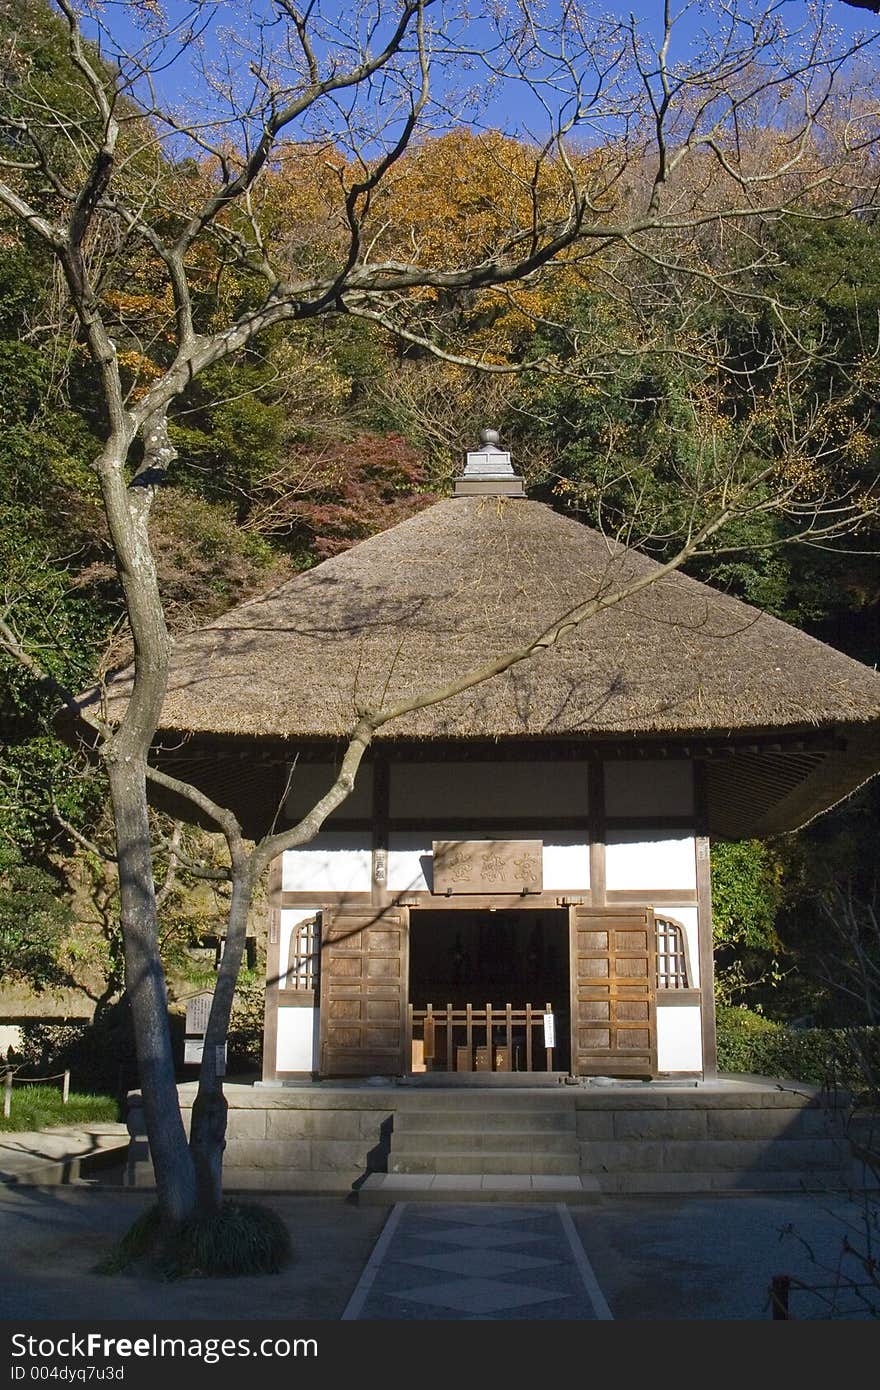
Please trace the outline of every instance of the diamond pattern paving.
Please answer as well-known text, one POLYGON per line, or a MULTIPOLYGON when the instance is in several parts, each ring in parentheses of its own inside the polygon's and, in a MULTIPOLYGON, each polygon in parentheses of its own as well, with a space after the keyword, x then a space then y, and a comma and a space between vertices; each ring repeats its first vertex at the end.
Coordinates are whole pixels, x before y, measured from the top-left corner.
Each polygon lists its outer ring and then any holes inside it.
POLYGON ((452 1218, 459 1225, 488 1226, 497 1225, 514 1229, 518 1223, 532 1222, 539 1219, 541 1212, 531 1207, 517 1208, 508 1206, 498 1207, 477 1207, 472 1208, 462 1207, 429 1207, 425 1209, 425 1222, 441 1222, 447 1226, 452 1218))
POLYGON ((447 1230, 441 1229, 410 1232, 421 1239, 449 1244, 459 1247, 483 1248, 488 1246, 495 1247, 540 1242, 547 1239, 547 1234, 524 1231, 519 1228, 509 1230, 496 1226, 476 1229, 464 1226, 457 1226, 447 1230))
POLYGON ((546 1301, 558 1297, 556 1293, 523 1285, 490 1280, 469 1278, 415 1289, 393 1296, 438 1308, 449 1308, 472 1314, 490 1314, 523 1309, 524 1305, 546 1301))
POLYGON ((504 1274, 523 1272, 530 1269, 544 1268, 555 1263, 552 1259, 537 1258, 523 1254, 512 1254, 500 1251, 469 1249, 460 1253, 455 1252, 418 1257, 407 1257, 405 1262, 419 1267, 474 1277, 491 1277, 504 1274))
POLYGON ((344 1315, 347 1320, 407 1320, 536 1319, 592 1320, 598 1316, 583 1268, 589 1269, 582 1250, 571 1245, 571 1221, 564 1222, 565 1209, 553 1204, 493 1204, 489 1207, 450 1203, 398 1203, 344 1315))

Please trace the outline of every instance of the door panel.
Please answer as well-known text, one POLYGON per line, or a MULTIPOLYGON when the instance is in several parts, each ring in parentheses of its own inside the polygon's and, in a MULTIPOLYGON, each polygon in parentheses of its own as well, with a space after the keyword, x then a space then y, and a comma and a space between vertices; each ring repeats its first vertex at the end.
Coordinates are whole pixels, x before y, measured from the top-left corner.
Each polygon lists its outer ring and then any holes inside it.
POLYGON ((321 959, 321 1076, 400 1075, 404 1070, 404 1051, 408 965, 408 915, 405 909, 326 910, 322 916, 321 959))
POLYGON ((655 928, 651 910, 635 908, 632 913, 609 918, 582 908, 571 908, 572 1072, 576 1075, 627 1075, 656 1076, 657 1068, 655 979, 656 975, 655 928))

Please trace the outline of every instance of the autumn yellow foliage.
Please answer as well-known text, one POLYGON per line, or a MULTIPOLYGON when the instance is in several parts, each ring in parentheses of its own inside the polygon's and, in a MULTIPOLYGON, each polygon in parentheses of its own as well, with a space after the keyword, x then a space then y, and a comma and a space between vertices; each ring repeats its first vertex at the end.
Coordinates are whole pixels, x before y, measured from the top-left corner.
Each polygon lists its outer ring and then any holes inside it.
MULTIPOLYGON (((369 167, 343 158, 337 150, 290 144, 262 188, 259 219, 266 245, 292 275, 324 274, 343 264, 356 233, 359 259, 365 264, 452 271, 468 266, 517 265, 570 218, 577 188, 598 156, 582 156, 577 168, 551 151, 547 153, 495 131, 477 133, 464 129, 413 144, 384 174, 375 190, 356 192, 369 176, 369 167)), ((533 332, 536 323, 549 316, 583 275, 572 252, 538 273, 509 285, 469 292, 466 301, 456 300, 441 288, 412 288, 405 296, 414 313, 429 318, 442 314, 445 334, 467 336, 469 351, 499 361, 533 332)))

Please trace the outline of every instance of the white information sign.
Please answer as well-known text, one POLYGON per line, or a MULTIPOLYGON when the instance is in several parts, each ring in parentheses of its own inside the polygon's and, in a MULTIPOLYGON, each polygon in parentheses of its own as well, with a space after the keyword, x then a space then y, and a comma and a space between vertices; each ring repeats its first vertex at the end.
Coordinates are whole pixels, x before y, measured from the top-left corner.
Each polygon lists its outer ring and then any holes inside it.
MULTIPOLYGON (((200 1065, 203 1057, 204 1043, 204 1038, 186 1039, 184 1045, 184 1065, 200 1065)), ((217 1074, 221 1076, 225 1075, 226 1067, 227 1050, 226 1046, 218 1046, 216 1050, 217 1074)))
POLYGON ((553 1048, 556 1044, 555 1015, 549 1012, 543 1013, 544 1043, 545 1048, 553 1048))

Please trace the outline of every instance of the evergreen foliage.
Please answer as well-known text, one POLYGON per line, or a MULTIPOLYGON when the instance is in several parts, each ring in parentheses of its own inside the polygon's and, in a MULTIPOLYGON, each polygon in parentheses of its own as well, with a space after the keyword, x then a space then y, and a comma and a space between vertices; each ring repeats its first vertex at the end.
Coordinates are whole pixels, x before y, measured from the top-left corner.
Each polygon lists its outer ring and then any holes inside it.
POLYGON ((719 1006, 717 1013, 718 1064, 720 1072, 786 1078, 830 1089, 842 1088, 863 1099, 875 1103, 879 1100, 875 1079, 880 1076, 880 1031, 876 1028, 846 1029, 795 1029, 742 1007, 719 1006))

